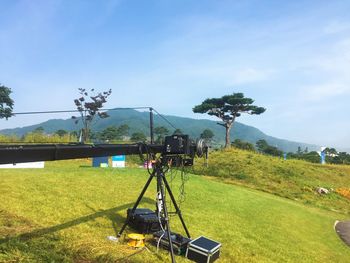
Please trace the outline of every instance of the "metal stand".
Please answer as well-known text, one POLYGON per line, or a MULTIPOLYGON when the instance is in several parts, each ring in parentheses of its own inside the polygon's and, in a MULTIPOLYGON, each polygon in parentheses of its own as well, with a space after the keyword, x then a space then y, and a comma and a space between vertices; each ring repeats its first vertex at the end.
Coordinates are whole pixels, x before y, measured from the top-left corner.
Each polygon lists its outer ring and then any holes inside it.
POLYGON ((146 191, 151 182, 155 176, 157 180, 157 191, 160 192, 163 205, 163 212, 165 224, 167 235, 169 242, 170 250, 172 261, 174 263, 175 259, 171 237, 171 232, 170 228, 168 212, 166 204, 164 186, 167 190, 174 206, 184 229, 188 238, 190 238, 190 235, 182 216, 181 212, 177 204, 168 182, 167 182, 161 161, 158 161, 155 165, 155 167, 139 196, 137 200, 117 236, 119 238, 120 238, 125 229, 129 222, 131 217, 134 213, 146 191))

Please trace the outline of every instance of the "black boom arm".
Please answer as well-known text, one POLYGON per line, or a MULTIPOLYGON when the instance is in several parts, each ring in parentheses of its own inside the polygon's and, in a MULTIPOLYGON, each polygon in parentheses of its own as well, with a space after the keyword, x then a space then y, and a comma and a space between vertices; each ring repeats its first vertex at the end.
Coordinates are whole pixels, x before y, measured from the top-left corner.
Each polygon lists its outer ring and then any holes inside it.
POLYGON ((164 147, 163 145, 129 144, 55 144, 39 144, 35 145, 0 145, 0 164, 17 163, 24 162, 47 161, 73 159, 108 156, 115 155, 126 155, 152 153, 162 153, 164 147))
POLYGON ((24 145, 0 145, 0 164, 42 161, 48 161, 74 159, 93 157, 98 157, 116 155, 154 154, 161 153, 167 156, 182 155, 190 157, 192 161, 196 154, 199 157, 208 154, 208 147, 203 140, 198 140, 197 143, 190 141, 188 135, 173 135, 169 136, 166 136, 164 145, 140 143, 134 144, 46 144, 24 145))

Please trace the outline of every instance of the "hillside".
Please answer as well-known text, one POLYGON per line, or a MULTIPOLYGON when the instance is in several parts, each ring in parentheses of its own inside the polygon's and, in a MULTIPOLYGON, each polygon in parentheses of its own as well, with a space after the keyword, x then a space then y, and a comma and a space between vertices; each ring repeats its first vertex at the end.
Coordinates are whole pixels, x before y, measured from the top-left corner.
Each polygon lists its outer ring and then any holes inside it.
POLYGON ((228 150, 213 151, 209 156, 209 167, 204 167, 202 159, 197 161, 193 171, 197 174, 215 176, 211 178, 231 184, 242 185, 247 187, 256 189, 293 200, 301 203, 350 215, 350 199, 344 197, 335 192, 336 190, 343 188, 350 190, 350 165, 327 165, 315 164, 299 160, 284 160, 281 158, 268 156, 252 152, 240 150, 232 148, 228 150), (324 187, 328 189, 333 189, 334 191, 327 195, 318 195, 315 190, 318 187, 324 187))
MULTIPOLYGON (((129 248, 124 240, 119 243, 108 241, 106 237, 110 235, 116 235, 125 219, 126 209, 134 203, 149 175, 142 169, 99 169, 86 167, 89 163, 85 160, 49 162, 44 170, 0 170, 0 181, 0 262, 170 262, 169 254, 162 250, 157 254, 154 246, 147 242, 149 251, 136 251, 129 248)), ((189 179, 185 186, 186 194, 185 202, 181 204, 182 213, 193 237, 203 235, 219 241, 222 245, 220 262, 347 262, 350 256, 350 250, 338 237, 334 231, 333 226, 335 220, 346 218, 343 214, 306 206, 291 200, 239 186, 212 181, 205 177, 190 174, 189 179)), ((140 207, 154 208, 155 185, 153 181, 140 207)), ((176 197, 181 183, 179 174, 171 183, 176 197)), ((173 231, 183 232, 178 219, 171 217, 173 231)), ((182 257, 176 256, 177 262, 189 262, 182 257)))
MULTIPOLYGON (((231 140, 238 139, 250 142, 254 144, 257 140, 264 139, 271 145, 275 146, 287 152, 295 152, 299 146, 303 149, 307 147, 310 150, 319 150, 319 146, 304 143, 294 142, 273 137, 265 134, 257 128, 236 122, 231 132, 231 140)), ((116 110, 107 112, 111 116, 108 118, 98 120, 93 127, 95 131, 100 131, 109 126, 114 125, 118 126, 124 124, 129 125, 131 132, 141 131, 149 135, 149 112, 141 112, 134 110, 116 110)), ((174 126, 180 129, 185 133, 190 135, 193 138, 198 138, 204 129, 211 129, 215 135, 215 141, 222 144, 224 141, 224 129, 214 121, 203 119, 196 119, 173 116, 165 116, 174 126)), ((78 130, 79 126, 75 125, 73 119, 68 119, 64 120, 60 119, 53 119, 45 122, 30 126, 18 128, 0 130, 0 133, 7 134, 14 134, 21 136, 41 126, 48 133, 52 133, 59 129, 63 129, 69 131, 78 130)), ((171 132, 173 129, 170 125, 157 115, 155 113, 154 121, 156 126, 166 126, 171 132)))

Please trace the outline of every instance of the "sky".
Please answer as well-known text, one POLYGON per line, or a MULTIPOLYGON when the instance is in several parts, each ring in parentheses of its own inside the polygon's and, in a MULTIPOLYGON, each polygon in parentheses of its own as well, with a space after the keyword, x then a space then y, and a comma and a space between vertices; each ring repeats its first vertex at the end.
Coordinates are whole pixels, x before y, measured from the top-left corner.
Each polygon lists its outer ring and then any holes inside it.
MULTIPOLYGON (((255 105, 262 106, 268 110, 262 115, 242 115, 238 121, 255 127, 272 136, 290 140, 340 148, 350 148, 350 125, 348 112, 350 99, 350 0, 289 1, 179 0, 106 0, 102 1, 82 0, 23 0, 0 0, 0 83, 11 88, 15 112, 74 109, 73 99, 78 97, 78 88, 94 89, 100 91, 112 89, 106 108, 152 106, 163 114, 199 118, 209 118, 204 114, 193 114, 192 108, 207 98, 214 98, 240 91, 255 101, 255 105)), ((14 117, 8 120, 0 119, 0 128, 22 127, 52 118, 70 117, 61 114, 57 116, 42 115, 14 117)))

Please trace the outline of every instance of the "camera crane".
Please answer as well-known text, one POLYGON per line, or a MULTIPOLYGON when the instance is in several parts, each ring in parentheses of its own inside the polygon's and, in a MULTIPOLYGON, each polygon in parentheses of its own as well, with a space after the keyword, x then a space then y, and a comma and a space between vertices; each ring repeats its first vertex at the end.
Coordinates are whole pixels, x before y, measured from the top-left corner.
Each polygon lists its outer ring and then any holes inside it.
POLYGON ((7 144, 0 145, 0 164, 42 161, 48 161, 74 159, 115 155, 141 155, 145 154, 152 159, 159 153, 160 157, 154 160, 153 169, 149 177, 137 200, 117 236, 120 238, 153 178, 157 179, 157 193, 160 193, 161 199, 163 203, 163 216, 165 223, 166 231, 169 244, 172 262, 175 262, 175 258, 171 239, 171 235, 168 212, 165 200, 165 189, 167 190, 175 208, 177 214, 189 239, 190 235, 165 175, 167 169, 163 169, 169 165, 176 166, 191 166, 195 157, 208 156, 208 147, 202 139, 196 142, 190 141, 188 135, 173 135, 165 137, 165 145, 140 143, 132 144, 37 144, 32 145, 18 144, 7 144))

